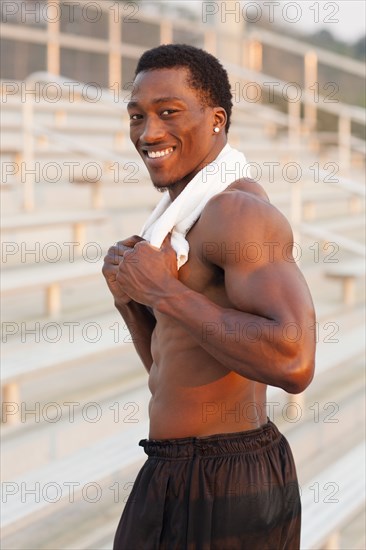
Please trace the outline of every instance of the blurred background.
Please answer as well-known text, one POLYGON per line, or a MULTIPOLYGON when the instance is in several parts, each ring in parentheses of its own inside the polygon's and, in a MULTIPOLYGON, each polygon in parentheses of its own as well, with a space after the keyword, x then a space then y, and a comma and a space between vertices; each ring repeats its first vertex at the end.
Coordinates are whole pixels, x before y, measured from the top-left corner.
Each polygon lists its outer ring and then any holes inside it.
POLYGON ((365 155, 365 3, 361 1, 280 2, 122 1, 2 0, 1 5, 1 52, 2 362, 2 550, 110 549, 123 506, 145 456, 136 443, 147 434, 148 377, 135 352, 128 331, 115 309, 100 270, 109 245, 138 231, 161 196, 154 190, 147 173, 129 141, 129 125, 126 107, 136 62, 145 49, 166 43, 186 43, 201 47, 217 56, 228 70, 232 86, 234 107, 228 143, 246 153, 254 179, 264 186, 272 202, 290 219, 295 235, 294 255, 311 289, 317 313, 316 334, 318 345, 315 379, 304 394, 293 396, 273 387, 268 391, 268 414, 290 441, 296 459, 303 505, 302 549, 365 549, 364 369, 365 329, 364 303, 365 155))

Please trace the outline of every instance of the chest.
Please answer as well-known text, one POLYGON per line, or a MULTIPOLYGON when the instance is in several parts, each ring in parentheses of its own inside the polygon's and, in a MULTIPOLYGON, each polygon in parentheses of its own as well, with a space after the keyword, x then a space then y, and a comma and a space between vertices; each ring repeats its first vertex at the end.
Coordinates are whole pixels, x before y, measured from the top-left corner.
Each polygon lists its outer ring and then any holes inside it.
POLYGON ((224 271, 219 267, 215 265, 207 259, 210 243, 207 243, 204 239, 198 222, 196 223, 186 236, 189 246, 189 257, 187 262, 180 269, 178 275, 179 280, 186 286, 191 289, 207 296, 217 303, 226 302, 224 271))

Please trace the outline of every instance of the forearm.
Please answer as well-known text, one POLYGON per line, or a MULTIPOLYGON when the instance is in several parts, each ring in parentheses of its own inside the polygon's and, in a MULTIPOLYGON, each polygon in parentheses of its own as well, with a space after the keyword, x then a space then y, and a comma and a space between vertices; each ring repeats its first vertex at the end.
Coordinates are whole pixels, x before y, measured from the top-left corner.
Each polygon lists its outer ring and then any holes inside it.
POLYGON ((288 391, 292 389, 291 377, 295 372, 295 366, 298 343, 290 340, 283 333, 284 324, 274 320, 244 312, 231 308, 222 308, 204 296, 188 288, 178 281, 173 281, 164 297, 153 306, 160 312, 170 316, 182 325, 200 345, 204 349, 218 361, 229 369, 249 379, 263 383, 282 387, 288 391))
POLYGON ((133 344, 145 368, 149 373, 153 360, 151 353, 151 338, 156 322, 154 316, 147 310, 145 306, 133 301, 122 305, 115 303, 115 306, 123 318, 130 332, 133 344))

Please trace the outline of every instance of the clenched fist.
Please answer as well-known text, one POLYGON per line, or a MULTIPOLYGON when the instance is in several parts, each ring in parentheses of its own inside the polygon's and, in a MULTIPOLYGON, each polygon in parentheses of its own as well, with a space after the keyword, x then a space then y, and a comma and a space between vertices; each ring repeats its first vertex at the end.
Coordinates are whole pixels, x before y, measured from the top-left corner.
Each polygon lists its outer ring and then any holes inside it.
POLYGON ((121 283, 117 281, 117 275, 120 262, 121 262, 126 251, 132 251, 136 243, 145 240, 137 234, 121 241, 119 241, 114 245, 110 247, 106 256, 105 255, 102 271, 108 286, 114 298, 116 306, 124 305, 130 302, 131 300, 130 296, 125 292, 121 283))
POLYGON ((136 243, 133 249, 126 250, 122 259, 118 267, 118 272, 116 278, 116 282, 125 292, 133 300, 141 304, 154 307, 155 302, 165 297, 165 295, 177 290, 176 284, 178 279, 177 261, 176 252, 172 247, 170 241, 171 236, 169 233, 165 238, 160 248, 151 245, 146 240, 136 243))

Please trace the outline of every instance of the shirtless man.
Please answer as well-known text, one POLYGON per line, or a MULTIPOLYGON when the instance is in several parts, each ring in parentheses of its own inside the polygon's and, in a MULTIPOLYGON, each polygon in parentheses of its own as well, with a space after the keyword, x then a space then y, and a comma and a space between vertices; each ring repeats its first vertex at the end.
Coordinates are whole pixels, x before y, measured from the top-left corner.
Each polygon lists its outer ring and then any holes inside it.
MULTIPOLYGON (((291 228, 282 214, 271 205, 264 190, 253 180, 239 179, 209 200, 198 219, 186 236, 190 246, 188 262, 177 271, 177 258, 168 233, 160 250, 136 235, 112 245, 106 257, 103 272, 117 308, 131 331, 136 349, 149 375, 149 387, 152 395, 149 406, 150 424, 149 438, 140 442, 149 458, 138 475, 116 532, 113 550, 163 549, 222 550, 295 550, 299 548, 301 509, 295 468, 288 442, 266 415, 266 385, 271 384, 294 394, 304 391, 313 378, 315 348, 313 304, 305 280, 290 255, 292 236, 291 228), (248 243, 254 243, 261 252, 255 259, 248 243)), ((215 159, 226 144, 232 107, 230 88, 226 73, 217 59, 201 50, 186 45, 167 45, 145 52, 138 63, 128 112, 130 116, 130 138, 147 167, 153 184, 160 191, 167 189, 173 201, 198 172, 215 159), (165 151, 166 155, 152 158, 151 151, 165 151)))

